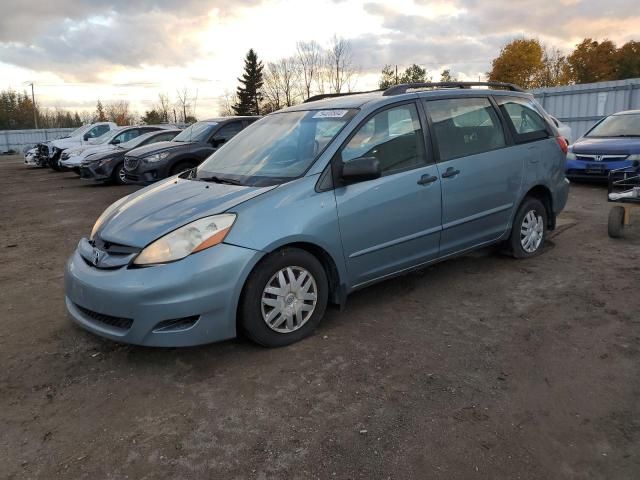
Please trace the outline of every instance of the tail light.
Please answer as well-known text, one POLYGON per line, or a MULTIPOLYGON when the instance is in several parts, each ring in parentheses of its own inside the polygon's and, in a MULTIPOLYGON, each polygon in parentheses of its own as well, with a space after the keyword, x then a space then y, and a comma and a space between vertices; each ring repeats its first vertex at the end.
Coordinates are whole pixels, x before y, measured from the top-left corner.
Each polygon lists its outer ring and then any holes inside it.
POLYGON ((568 153, 568 143, 566 139, 563 137, 559 136, 555 138, 560 148, 565 155, 568 153))

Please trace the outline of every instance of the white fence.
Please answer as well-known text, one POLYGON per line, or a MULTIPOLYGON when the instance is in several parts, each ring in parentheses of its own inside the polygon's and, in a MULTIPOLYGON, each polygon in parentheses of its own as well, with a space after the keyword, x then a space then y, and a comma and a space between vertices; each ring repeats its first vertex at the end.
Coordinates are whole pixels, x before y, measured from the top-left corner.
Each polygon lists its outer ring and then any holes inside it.
POLYGON ((546 111, 571 127, 574 140, 583 135, 596 122, 605 116, 624 110, 640 109, 640 78, 624 80, 565 86, 531 90, 531 92, 542 105, 546 111))
POLYGON ((0 153, 6 153, 12 151, 22 154, 24 150, 30 148, 38 143, 63 137, 76 129, 74 128, 54 128, 50 129, 11 130, 0 130, 0 153))

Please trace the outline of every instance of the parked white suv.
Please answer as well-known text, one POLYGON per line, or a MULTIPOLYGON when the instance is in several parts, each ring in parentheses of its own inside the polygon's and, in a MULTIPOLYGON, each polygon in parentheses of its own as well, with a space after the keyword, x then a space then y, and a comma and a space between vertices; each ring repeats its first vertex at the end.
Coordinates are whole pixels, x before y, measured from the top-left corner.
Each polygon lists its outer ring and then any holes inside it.
POLYGON ((92 140, 114 129, 118 128, 116 124, 112 122, 99 122, 81 127, 76 130, 68 137, 52 141, 39 145, 41 155, 47 155, 49 166, 55 170, 60 170, 59 160, 62 152, 67 149, 72 147, 90 144, 92 140))

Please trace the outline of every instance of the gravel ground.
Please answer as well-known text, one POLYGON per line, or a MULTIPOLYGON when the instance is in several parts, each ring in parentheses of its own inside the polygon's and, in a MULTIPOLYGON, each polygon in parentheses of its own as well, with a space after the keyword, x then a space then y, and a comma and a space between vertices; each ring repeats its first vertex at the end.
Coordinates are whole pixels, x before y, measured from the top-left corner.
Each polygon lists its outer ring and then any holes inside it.
POLYGON ((560 225, 541 256, 520 262, 489 250, 452 260, 353 294, 345 311, 331 310, 313 337, 287 348, 267 350, 242 339, 190 349, 152 349, 119 345, 84 332, 67 321, 63 300, 63 266, 81 236, 86 235, 102 209, 135 188, 89 185, 72 174, 25 168, 18 157, 0 157, 0 460, 0 478, 131 479, 187 478, 256 479, 390 479, 424 478, 443 479, 629 479, 640 477, 640 228, 621 241, 608 239, 606 191, 602 187, 574 185, 560 225))

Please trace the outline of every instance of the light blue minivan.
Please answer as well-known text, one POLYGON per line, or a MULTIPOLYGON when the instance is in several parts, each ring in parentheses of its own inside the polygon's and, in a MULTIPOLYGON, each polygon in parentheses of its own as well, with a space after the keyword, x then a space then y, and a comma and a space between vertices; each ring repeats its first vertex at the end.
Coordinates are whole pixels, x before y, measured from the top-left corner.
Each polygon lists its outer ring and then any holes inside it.
POLYGON ((569 185, 563 173, 567 146, 544 111, 531 96, 508 84, 473 84, 459 82, 442 84, 407 84, 368 94, 330 95, 273 113, 251 125, 197 167, 120 199, 99 217, 89 237, 81 240, 66 267, 66 306, 72 318, 85 329, 117 341, 150 346, 189 346, 233 338, 241 332, 263 346, 284 346, 310 335, 322 319, 328 303, 343 305, 349 293, 368 285, 490 244, 503 243, 517 259, 537 255, 567 200, 569 185))

